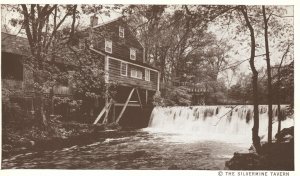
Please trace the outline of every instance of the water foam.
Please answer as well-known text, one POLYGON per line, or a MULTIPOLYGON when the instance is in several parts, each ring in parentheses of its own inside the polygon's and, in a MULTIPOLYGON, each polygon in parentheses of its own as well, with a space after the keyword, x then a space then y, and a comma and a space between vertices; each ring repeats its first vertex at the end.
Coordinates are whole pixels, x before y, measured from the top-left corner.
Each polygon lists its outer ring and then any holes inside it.
MULTIPOLYGON (((202 106, 180 107, 155 107, 152 112, 149 124, 145 130, 156 133, 164 133, 175 134, 172 139, 177 138, 174 140, 189 141, 202 140, 223 141, 233 143, 251 144, 253 121, 253 106, 249 105, 239 105, 237 106, 202 106)), ((267 139, 268 122, 267 105, 259 105, 259 135, 262 141, 266 141, 267 139)), ((272 109, 273 113, 273 123, 272 134, 274 139, 277 130, 277 126, 278 110, 275 104, 272 109)), ((294 120, 291 118, 285 118, 281 125, 283 129, 294 125, 294 120)), ((282 105, 281 110, 282 116, 285 117, 285 113, 286 105, 282 105)))

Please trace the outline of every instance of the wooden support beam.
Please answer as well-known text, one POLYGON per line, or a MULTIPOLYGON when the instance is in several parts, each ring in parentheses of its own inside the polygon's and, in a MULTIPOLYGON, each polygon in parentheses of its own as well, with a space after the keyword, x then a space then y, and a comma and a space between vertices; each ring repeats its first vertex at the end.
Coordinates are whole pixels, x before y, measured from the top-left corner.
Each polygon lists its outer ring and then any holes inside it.
POLYGON ((160 75, 161 77, 160 72, 158 72, 158 77, 157 90, 158 92, 160 89, 160 75))
MULTIPOLYGON (((128 102, 127 107, 140 107, 140 104, 136 103, 129 103, 128 102)), ((115 106, 117 107, 122 106, 122 107, 126 104, 124 103, 116 103, 115 106)))
POLYGON ((108 88, 106 85, 105 99, 105 106, 108 105, 108 107, 105 111, 105 117, 102 123, 102 124, 105 123, 106 123, 109 111, 111 104, 107 101, 109 101, 108 98, 108 88))
POLYGON ((138 97, 139 103, 141 108, 143 108, 142 105, 141 97, 140 96, 138 88, 136 90, 138 97))
POLYGON ((147 89, 145 90, 146 94, 145 96, 146 96, 145 100, 146 106, 148 103, 148 90, 147 89))
POLYGON ((104 68, 105 74, 105 83, 107 84, 109 81, 109 60, 108 56, 105 56, 105 64, 104 68))
POLYGON ((114 118, 116 118, 115 115, 115 107, 116 107, 114 102, 113 107, 113 111, 112 120, 114 123, 116 119, 114 118))
POLYGON ((129 100, 130 100, 133 93, 135 89, 136 88, 133 88, 130 93, 126 101, 124 106, 121 111, 116 121, 116 123, 119 123, 120 120, 129 102, 129 100))
POLYGON ((112 98, 109 103, 104 106, 104 107, 96 119, 93 124, 94 124, 94 125, 98 123, 98 122, 101 118, 103 116, 104 112, 106 112, 109 107, 112 103, 112 101, 113 103, 112 98))
POLYGON ((112 104, 109 104, 108 108, 106 110, 106 114, 102 124, 106 124, 108 120, 108 115, 112 104))

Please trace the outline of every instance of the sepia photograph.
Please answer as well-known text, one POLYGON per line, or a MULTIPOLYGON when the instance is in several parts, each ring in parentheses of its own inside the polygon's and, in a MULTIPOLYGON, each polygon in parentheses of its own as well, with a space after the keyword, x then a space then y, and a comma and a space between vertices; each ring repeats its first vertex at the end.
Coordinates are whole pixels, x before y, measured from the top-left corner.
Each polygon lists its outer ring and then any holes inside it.
POLYGON ((294 115, 294 5, 198 4, 189 4, 183 1, 175 4, 1 4, 1 126, 2 130, 1 159, 1 170, 23 169, 94 170, 205 170, 218 171, 215 175, 226 176, 228 171, 257 171, 256 176, 262 176, 263 171, 278 171, 277 175, 288 175, 295 170, 294 115))

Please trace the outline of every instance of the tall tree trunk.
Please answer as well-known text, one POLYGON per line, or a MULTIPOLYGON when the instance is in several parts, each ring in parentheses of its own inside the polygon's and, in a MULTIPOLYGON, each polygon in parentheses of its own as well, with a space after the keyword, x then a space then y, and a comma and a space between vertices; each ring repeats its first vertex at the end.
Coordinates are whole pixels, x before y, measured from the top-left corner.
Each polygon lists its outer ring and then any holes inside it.
MULTIPOLYGON (((56 25, 57 5, 52 5, 46 4, 42 6, 34 4, 28 5, 22 4, 21 6, 24 19, 23 23, 26 33, 30 48, 31 53, 33 60, 33 66, 34 82, 40 84, 38 85, 43 85, 44 81, 44 72, 47 71, 45 65, 44 67, 45 61, 45 53, 47 53, 47 49, 51 42, 59 26, 63 23, 67 16, 72 14, 67 11, 64 17, 60 21, 58 25, 56 25), (46 45, 46 37, 42 41, 42 36, 45 35, 44 28, 47 21, 47 24, 50 16, 55 9, 54 20, 54 28, 52 34, 46 45)), ((46 127, 47 123, 47 119, 45 113, 46 108, 43 102, 43 92, 39 87, 36 91, 35 99, 37 103, 35 103, 35 111, 36 111, 35 115, 38 121, 43 123, 46 127)), ((74 18, 77 6, 78 5, 74 5, 73 14, 74 12, 73 18, 74 18)), ((74 24, 72 24, 72 33, 74 30, 74 24)))
POLYGON ((268 143, 272 143, 272 79, 271 74, 270 57, 269 51, 268 34, 268 24, 269 16, 267 19, 266 15, 265 6, 262 6, 263 15, 264 23, 264 28, 265 46, 266 53, 267 71, 267 78, 268 100, 268 143))
POLYGON ((281 59, 281 61, 277 71, 278 78, 277 79, 277 89, 276 94, 277 92, 277 97, 278 101, 277 99, 278 119, 278 125, 277 132, 278 134, 281 130, 281 125, 282 117, 280 105, 281 95, 281 90, 280 92, 281 86, 281 69, 283 62, 284 59, 289 51, 289 49, 291 45, 289 43, 287 47, 287 48, 281 59))
POLYGON ((255 67, 254 61, 255 57, 255 36, 253 27, 250 22, 248 15, 246 6, 241 6, 240 10, 242 13, 246 22, 246 25, 250 32, 251 40, 251 50, 250 61, 249 61, 252 73, 253 74, 252 79, 253 98, 254 114, 253 121, 254 119, 254 124, 252 130, 252 138, 253 144, 258 154, 259 152, 260 154, 260 137, 258 136, 259 126, 259 120, 258 101, 258 73, 255 67))

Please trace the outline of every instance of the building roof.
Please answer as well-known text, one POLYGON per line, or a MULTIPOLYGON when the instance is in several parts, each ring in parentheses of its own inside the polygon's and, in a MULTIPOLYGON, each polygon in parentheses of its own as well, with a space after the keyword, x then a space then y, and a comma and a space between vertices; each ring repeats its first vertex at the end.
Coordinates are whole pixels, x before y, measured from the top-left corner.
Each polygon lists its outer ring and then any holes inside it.
POLYGON ((116 21, 123 18, 123 16, 119 16, 121 17, 118 17, 114 19, 103 22, 97 25, 92 27, 93 28, 95 28, 100 27, 105 25, 116 21))
MULTIPOLYGON (((22 37, 15 35, 10 34, 5 32, 1 32, 1 51, 23 55, 27 55, 30 54, 29 51, 29 46, 28 39, 24 37, 22 37)), ((152 66, 147 63, 140 62, 131 60, 126 60, 127 62, 137 64, 143 66, 159 71, 159 69, 152 66)), ((121 19, 123 18, 121 17, 114 19, 101 24, 94 27, 95 28, 111 23, 121 19)), ((142 47, 144 46, 136 39, 142 47)), ((106 53, 104 54, 110 55, 112 55, 108 53, 106 53)))
POLYGON ((1 51, 12 53, 14 53, 22 55, 27 55, 29 51, 29 44, 27 38, 22 37, 15 35, 10 34, 3 32, 1 32, 1 51))

